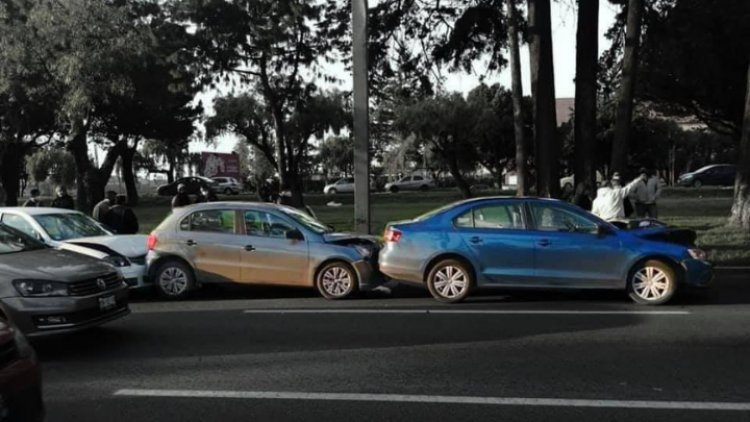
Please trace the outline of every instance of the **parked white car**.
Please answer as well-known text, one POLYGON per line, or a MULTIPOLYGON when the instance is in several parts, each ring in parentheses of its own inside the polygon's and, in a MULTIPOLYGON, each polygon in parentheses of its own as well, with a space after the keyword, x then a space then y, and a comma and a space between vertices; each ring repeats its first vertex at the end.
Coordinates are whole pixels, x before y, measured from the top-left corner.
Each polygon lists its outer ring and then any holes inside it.
POLYGON ((417 190, 424 191, 435 187, 435 182, 431 178, 419 175, 412 175, 403 177, 397 181, 385 184, 385 190, 389 192, 394 193, 404 190, 417 190))
MULTIPOLYGON (((570 175, 560 179, 560 188, 565 189, 573 190, 575 187, 575 179, 574 175, 570 175)), ((601 185, 603 181, 603 176, 601 172, 597 171, 596 174, 596 181, 597 185, 601 185)))
POLYGON ((212 179, 217 185, 216 189, 218 193, 223 193, 227 195, 231 195, 232 194, 237 195, 242 191, 242 186, 238 180, 232 177, 213 177, 212 179))
POLYGON ((355 186, 353 177, 346 177, 340 179, 333 183, 326 185, 323 190, 324 194, 329 195, 333 195, 339 193, 350 193, 354 192, 354 188, 355 186))
POLYGON ((0 209, 0 222, 34 237, 49 246, 72 251, 104 260, 117 268, 128 285, 133 288, 139 288, 147 285, 146 271, 147 235, 115 235, 93 219, 77 211, 54 208, 33 208, 7 207, 0 209))

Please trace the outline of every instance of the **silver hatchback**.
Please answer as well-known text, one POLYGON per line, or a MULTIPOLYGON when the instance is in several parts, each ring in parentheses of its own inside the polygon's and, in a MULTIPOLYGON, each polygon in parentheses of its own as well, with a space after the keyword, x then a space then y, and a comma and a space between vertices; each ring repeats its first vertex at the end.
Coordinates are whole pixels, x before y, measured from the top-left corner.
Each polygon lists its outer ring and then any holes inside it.
POLYGON ((150 275, 159 293, 166 298, 180 299, 202 284, 221 282, 315 287, 326 299, 341 299, 349 296, 358 290, 375 287, 381 282, 377 267, 379 244, 376 238, 337 233, 312 217, 293 208, 267 203, 237 202, 212 202, 177 209, 149 235, 147 263, 150 275))

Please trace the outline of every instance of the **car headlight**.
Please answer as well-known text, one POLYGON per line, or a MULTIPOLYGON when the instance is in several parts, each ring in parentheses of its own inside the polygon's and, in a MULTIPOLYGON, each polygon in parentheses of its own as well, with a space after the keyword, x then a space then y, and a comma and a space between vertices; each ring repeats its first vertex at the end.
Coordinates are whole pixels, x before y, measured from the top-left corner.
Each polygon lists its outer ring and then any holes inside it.
POLYGON ((106 262, 111 264, 116 267, 123 267, 130 266, 130 263, 127 258, 126 258, 122 256, 118 256, 114 255, 116 256, 108 256, 103 259, 106 262))
POLYGON ((690 248, 692 249, 688 249, 688 254, 694 259, 704 261, 706 260, 707 256, 706 252, 700 249, 694 248, 690 248))
POLYGON ((355 250, 364 258, 368 258, 372 255, 372 250, 369 248, 359 245, 354 245, 355 250))
POLYGON ((68 295, 68 288, 67 284, 58 282, 42 280, 14 280, 13 285, 20 294, 25 297, 43 297, 66 296, 68 295))

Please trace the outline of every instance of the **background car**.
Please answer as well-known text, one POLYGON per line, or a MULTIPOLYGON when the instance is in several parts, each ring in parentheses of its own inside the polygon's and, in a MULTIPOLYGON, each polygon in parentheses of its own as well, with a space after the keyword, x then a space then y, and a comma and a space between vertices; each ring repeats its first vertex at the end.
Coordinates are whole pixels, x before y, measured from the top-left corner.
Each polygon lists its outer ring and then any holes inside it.
POLYGON ((129 313, 128 302, 128 287, 114 267, 99 260, 73 252, 50 248, 37 240, 13 228, 0 224, 0 311, 28 336, 81 330, 123 317, 129 313))
POLYGON ((232 177, 215 177, 211 179, 216 183, 215 191, 229 195, 238 195, 242 190, 242 186, 238 180, 232 177))
POLYGON ((385 184, 385 190, 388 192, 394 193, 405 190, 416 190, 425 191, 436 186, 434 180, 428 177, 419 175, 412 175, 403 177, 397 181, 385 184))
POLYGON ((186 194, 198 195, 202 187, 206 187, 216 192, 222 192, 218 190, 218 184, 212 179, 201 176, 194 176, 190 177, 184 177, 176 180, 172 183, 163 185, 157 187, 157 195, 162 196, 174 196, 177 192, 177 188, 180 184, 184 184, 186 189, 186 194))
POLYGON ((474 287, 603 289, 623 289, 637 303, 654 305, 668 302, 679 285, 701 287, 708 286, 712 278, 711 265, 705 261, 705 253, 691 245, 684 243, 685 235, 672 236, 670 227, 655 225, 639 229, 623 230, 563 201, 529 198, 482 198, 448 205, 410 221, 388 224, 385 236, 386 243, 380 255, 380 270, 393 279, 426 285, 433 297, 442 302, 455 302, 464 299, 474 287))
POLYGON ((92 218, 77 211, 53 208, 33 207, 23 208, 9 207, 0 209, 0 222, 41 241, 48 246, 65 249, 100 259, 117 267, 127 284, 134 288, 150 286, 146 274, 147 235, 117 235, 112 233, 92 218))
MULTIPOLYGON (((573 191, 575 187, 575 176, 572 174, 567 176, 560 178, 560 188, 566 190, 573 191)), ((596 183, 599 187, 603 181, 603 176, 601 172, 597 170, 596 173, 596 183)))
POLYGON ((342 178, 333 183, 324 186, 323 193, 327 195, 333 195, 339 193, 350 193, 354 192, 354 177, 345 177, 347 178, 342 178))
POLYGON ((44 420, 45 410, 42 397, 41 376, 40 366, 34 351, 21 331, 14 327, 4 317, 0 316, 0 421, 17 421, 40 422, 44 420))
POLYGON ((315 287, 326 299, 339 299, 348 297, 359 289, 374 287, 379 281, 376 263, 379 247, 374 238, 335 233, 326 226, 308 215, 292 208, 268 203, 230 202, 217 202, 192 205, 176 210, 150 234, 148 243, 150 251, 147 258, 149 273, 162 297, 179 300, 201 284, 226 282, 235 283, 283 285, 315 287))
POLYGON ((734 186, 737 170, 735 165, 717 164, 703 167, 693 172, 686 173, 678 177, 678 186, 684 186, 698 187, 705 186, 734 186))

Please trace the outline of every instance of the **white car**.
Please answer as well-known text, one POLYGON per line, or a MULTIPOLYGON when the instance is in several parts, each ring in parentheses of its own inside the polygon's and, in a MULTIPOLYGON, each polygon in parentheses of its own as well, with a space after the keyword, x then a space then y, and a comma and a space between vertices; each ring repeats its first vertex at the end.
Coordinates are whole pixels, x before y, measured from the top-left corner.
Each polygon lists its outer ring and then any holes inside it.
POLYGON ((49 246, 76 252, 103 260, 117 267, 126 283, 132 288, 139 288, 148 285, 146 274, 147 235, 115 235, 93 219, 77 211, 56 208, 8 207, 0 209, 0 223, 21 231, 41 241, 49 246))
POLYGON ((412 176, 407 176, 403 177, 397 181, 385 184, 385 190, 388 192, 395 193, 404 190, 417 190, 424 191, 435 187, 435 182, 431 178, 419 175, 414 175, 412 176))
POLYGON ((347 178, 342 178, 333 183, 326 185, 323 190, 324 194, 329 195, 333 195, 339 193, 350 193, 354 192, 354 188, 355 186, 353 177, 345 177, 347 178))
MULTIPOLYGON (((563 189, 568 189, 572 191, 575 187, 575 179, 574 175, 569 175, 560 179, 560 187, 563 189)), ((602 172, 596 171, 596 181, 597 185, 601 185, 603 181, 603 177, 602 172)))
POLYGON ((217 192, 222 193, 229 195, 233 194, 237 195, 242 191, 242 186, 236 178, 230 177, 215 177, 211 179, 217 184, 216 188, 217 192))

